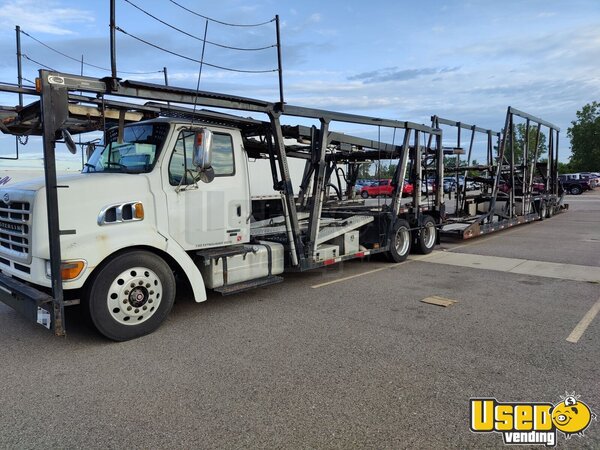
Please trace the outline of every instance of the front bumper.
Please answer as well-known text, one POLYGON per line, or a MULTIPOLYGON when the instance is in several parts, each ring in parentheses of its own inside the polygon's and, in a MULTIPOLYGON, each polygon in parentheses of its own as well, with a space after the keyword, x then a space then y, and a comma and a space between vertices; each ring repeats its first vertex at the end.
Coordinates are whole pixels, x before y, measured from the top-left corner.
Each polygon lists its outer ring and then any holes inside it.
POLYGON ((22 282, 8 276, 0 272, 0 301, 11 307, 32 322, 40 324, 52 330, 58 335, 64 334, 62 320, 56 320, 54 305, 55 301, 53 297, 22 282))

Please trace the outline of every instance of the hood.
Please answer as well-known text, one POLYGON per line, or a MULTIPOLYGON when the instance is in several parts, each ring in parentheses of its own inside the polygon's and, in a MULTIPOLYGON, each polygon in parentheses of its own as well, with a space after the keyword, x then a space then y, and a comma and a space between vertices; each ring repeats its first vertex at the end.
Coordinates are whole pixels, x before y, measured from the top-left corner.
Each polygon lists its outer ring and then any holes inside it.
MULTIPOLYGON (((106 207, 127 202, 142 202, 146 213, 145 224, 149 225, 155 222, 155 206, 149 178, 150 174, 104 173, 79 173, 58 177, 58 198, 60 226, 61 230, 75 230, 76 234, 63 235, 61 241, 65 246, 72 240, 95 239, 98 232, 98 216, 106 207)), ((38 243, 35 256, 46 257, 48 251, 45 244, 48 240, 47 234, 46 193, 44 178, 37 178, 6 186, 0 186, 0 206, 5 195, 11 199, 21 199, 32 203, 33 215, 32 229, 34 242, 38 243)))
MULTIPOLYGON (((85 189, 91 187, 94 189, 102 189, 106 186, 113 186, 124 185, 123 188, 132 185, 136 185, 141 181, 146 187, 147 183, 145 174, 135 174, 104 172, 98 173, 75 173, 57 176, 57 184, 61 186, 68 186, 65 189, 75 188, 80 189, 85 189)), ((0 185, 0 190, 12 189, 24 191, 38 191, 45 188, 45 176, 39 176, 34 178, 14 182, 15 178, 11 177, 11 180, 4 185, 0 185)))

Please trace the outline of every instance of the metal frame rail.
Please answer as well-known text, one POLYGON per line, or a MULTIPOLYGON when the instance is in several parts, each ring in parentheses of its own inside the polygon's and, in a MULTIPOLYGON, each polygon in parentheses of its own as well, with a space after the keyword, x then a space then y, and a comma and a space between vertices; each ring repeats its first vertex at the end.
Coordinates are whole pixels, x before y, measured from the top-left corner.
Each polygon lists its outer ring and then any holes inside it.
POLYGON ((479 172, 479 176, 473 179, 483 184, 483 193, 468 198, 466 191, 457 191, 455 213, 448 218, 448 224, 441 229, 444 235, 466 239, 493 232, 549 216, 560 210, 562 201, 559 189, 557 168, 558 154, 558 127, 546 121, 512 107, 508 107, 503 131, 499 133, 458 122, 432 116, 432 124, 458 127, 457 146, 461 146, 461 129, 471 129, 469 148, 466 166, 454 169, 457 174, 464 170, 465 188, 469 171, 479 172), (487 160, 485 165, 471 166, 471 158, 475 132, 487 134, 487 160), (522 157, 515 161, 515 117, 525 120, 525 132, 522 157), (548 163, 538 163, 542 127, 548 128, 548 163), (542 178, 545 186, 542 190, 534 190, 534 178, 536 174, 542 178), (505 183, 510 187, 508 193, 499 198, 501 183, 505 183), (537 130, 532 149, 530 147, 530 133, 533 126, 537 130), (498 136, 497 152, 494 156, 491 136, 498 136), (467 211, 469 199, 473 201, 477 210, 475 214, 467 211), (497 206, 501 202, 506 204, 499 212, 497 206))

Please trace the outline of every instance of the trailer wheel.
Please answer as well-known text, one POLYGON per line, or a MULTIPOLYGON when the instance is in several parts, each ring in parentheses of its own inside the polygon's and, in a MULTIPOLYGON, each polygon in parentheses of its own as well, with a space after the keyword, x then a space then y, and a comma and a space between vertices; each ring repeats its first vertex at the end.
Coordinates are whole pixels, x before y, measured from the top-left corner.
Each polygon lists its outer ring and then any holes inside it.
POLYGON ((368 199, 369 197, 369 195, 367 191, 362 191, 361 193, 361 197, 364 199, 368 199))
POLYGON ((136 338, 154 332, 167 317, 173 305, 175 296, 175 278, 169 266, 160 257, 145 251, 132 251, 118 256, 100 269, 88 286, 85 305, 92 322, 99 332, 108 338, 117 341, 123 341, 136 338))
POLYGON ((399 218, 394 225, 390 242, 390 250, 386 253, 389 259, 394 262, 402 262, 408 257, 411 247, 411 236, 410 227, 407 221, 399 218))
POLYGON ((570 192, 573 195, 580 195, 582 192, 582 188, 579 186, 575 185, 571 187, 570 192))
POLYGON ((538 211, 540 220, 544 220, 547 216, 548 212, 548 209, 546 201, 542 200, 540 200, 540 202, 538 206, 538 211))
POLYGON ((548 218, 552 218, 555 212, 555 207, 554 205, 550 205, 547 207, 547 211, 546 216, 548 218))
POLYGON ((416 249, 419 253, 423 254, 427 254, 431 253, 436 244, 437 234, 436 223, 432 216, 424 216, 422 223, 422 228, 415 233, 415 239, 416 249))

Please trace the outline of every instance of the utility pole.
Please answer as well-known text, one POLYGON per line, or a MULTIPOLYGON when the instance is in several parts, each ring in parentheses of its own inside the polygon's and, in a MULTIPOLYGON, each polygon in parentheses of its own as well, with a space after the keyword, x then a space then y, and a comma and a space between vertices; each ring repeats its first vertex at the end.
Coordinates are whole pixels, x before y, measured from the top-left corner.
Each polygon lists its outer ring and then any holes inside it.
POLYGON ((110 0, 110 42, 111 64, 111 75, 113 79, 117 79, 117 73, 116 50, 116 9, 115 0, 110 0))
MULTIPOLYGON (((22 64, 21 41, 21 33, 20 26, 17 25, 15 29, 16 31, 16 40, 17 62, 17 77, 19 89, 23 87, 22 68, 22 64)), ((19 96, 19 106, 23 106, 23 95, 20 91, 19 96)))
POLYGON ((275 16, 276 27, 277 47, 278 69, 279 88, 280 94, 280 98, 281 108, 283 109, 284 100, 283 87, 282 59, 281 45, 280 34, 280 24, 279 15, 275 16))

